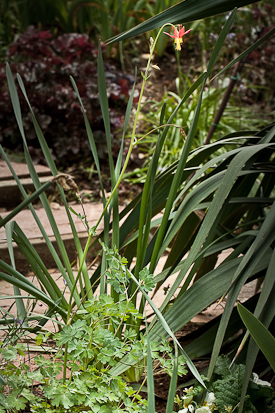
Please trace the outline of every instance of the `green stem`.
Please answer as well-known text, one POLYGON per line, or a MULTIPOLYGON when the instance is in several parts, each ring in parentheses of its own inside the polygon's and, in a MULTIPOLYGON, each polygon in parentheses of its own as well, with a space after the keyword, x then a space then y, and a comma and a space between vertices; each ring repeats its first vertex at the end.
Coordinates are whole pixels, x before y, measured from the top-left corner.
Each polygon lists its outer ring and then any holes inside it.
MULTIPOLYGON (((72 298, 78 281, 81 275, 82 269, 88 252, 92 237, 93 237, 98 226, 105 214, 110 204, 112 199, 118 188, 124 175, 126 169, 128 165, 133 148, 136 144, 137 140, 135 136, 139 115, 141 108, 142 99, 146 82, 150 76, 149 71, 151 67, 151 63, 155 46, 160 34, 165 26, 170 26, 175 27, 171 23, 167 23, 161 27, 155 39, 152 43, 150 47, 150 53, 145 72, 145 74, 142 73, 143 81, 141 89, 136 113, 131 137, 130 144, 126 158, 122 169, 117 181, 105 206, 96 224, 89 232, 88 237, 83 254, 80 261, 77 276, 75 280, 71 291, 70 296, 69 304, 67 314, 67 325, 70 325, 71 320, 72 298)), ((66 368, 68 347, 69 346, 65 345, 65 349, 63 371, 63 384, 65 384, 66 376, 66 368)))
POLYGON ((183 86, 183 75, 180 64, 180 54, 176 52, 176 57, 178 69, 178 76, 180 83, 182 83, 183 86))
MULTIPOLYGON (((135 134, 139 115, 141 107, 142 99, 146 82, 151 75, 148 75, 150 68, 154 50, 156 43, 161 32, 164 27, 168 25, 173 26, 172 24, 168 23, 161 27, 151 48, 150 49, 150 53, 145 73, 143 76, 143 81, 140 93, 133 129, 129 149, 125 161, 124 165, 119 176, 116 184, 112 191, 110 196, 104 207, 103 211, 98 220, 96 224, 90 232, 88 238, 81 261, 80 261, 78 273, 75 281, 73 291, 76 283, 80 276, 85 259, 88 252, 90 243, 95 230, 96 230, 103 217, 106 212, 109 205, 122 180, 125 171, 129 162, 132 150, 136 143, 135 134)), ((67 312, 70 314, 70 311, 67 312)))
POLYGON ((66 369, 67 365, 68 351, 68 343, 66 343, 65 346, 64 352, 64 356, 63 373, 63 385, 65 385, 66 381, 66 369))
POLYGON ((159 129, 164 127, 171 126, 182 130, 182 127, 178 125, 174 124, 165 124, 161 125, 157 127, 156 127, 148 132, 139 139, 136 142, 137 145, 147 136, 153 132, 154 132, 159 129))

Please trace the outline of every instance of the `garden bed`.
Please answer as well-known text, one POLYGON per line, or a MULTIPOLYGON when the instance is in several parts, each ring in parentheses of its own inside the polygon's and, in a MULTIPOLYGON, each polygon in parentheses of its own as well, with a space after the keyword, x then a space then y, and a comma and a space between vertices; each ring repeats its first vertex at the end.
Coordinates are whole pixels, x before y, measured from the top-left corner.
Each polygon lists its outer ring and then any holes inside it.
MULTIPOLYGON (((135 48, 124 48, 126 73, 112 60, 109 46, 96 48, 86 35, 67 33, 55 37, 47 30, 41 31, 31 26, 9 48, 10 65, 0 68, 0 75, 9 81, 2 87, 0 139, 6 143, 6 151, 0 146, 2 156, 9 165, 7 153, 23 149, 35 190, 30 196, 18 180, 16 181, 25 203, 0 221, 1 236, 7 239, 9 260, 0 258, 2 301, 0 331, 8 334, 2 337, 0 386, 0 411, 25 411, 31 404, 33 413, 68 412, 117 413, 166 412, 197 413, 242 411, 252 413, 274 413, 275 393, 271 386, 271 369, 275 370, 274 345, 274 244, 275 240, 274 167, 274 144, 275 128, 272 122, 272 79, 270 75, 274 53, 274 36, 266 47, 247 53, 245 66, 213 80, 213 76, 240 52, 242 41, 251 44, 263 36, 270 37, 274 30, 269 31, 271 6, 261 9, 255 6, 251 17, 266 22, 263 31, 243 38, 243 11, 236 10, 215 20, 218 29, 204 21, 196 34, 179 26, 167 27, 157 46, 152 38, 142 43, 134 37, 135 48), (33 247, 28 231, 32 231, 27 212, 34 218, 53 262, 33 247), (72 255, 63 238, 58 213, 61 209, 61 219, 67 216, 75 249, 72 255), (53 178, 40 187, 33 163, 49 164, 53 178), (215 116, 234 84, 235 89, 221 119, 215 116), (160 49, 161 41, 169 41, 167 34, 175 40, 177 56, 172 45, 160 49), (15 250, 23 254, 29 271, 24 272, 15 250), (103 203, 96 217, 90 216, 90 206, 95 211, 95 200, 103 203), (135 79, 130 74, 136 65, 143 71, 135 79), (140 394, 147 387, 148 409, 140 394), (44 193, 50 184, 58 188, 51 195, 44 193), (269 382, 263 382, 255 373, 264 373, 269 382), (245 345, 246 328, 253 336, 245 345), (82 239, 78 224, 83 227, 86 236, 82 239), (11 95, 14 113, 7 106, 11 95), (109 55, 104 63, 102 53, 106 50, 109 55), (269 109, 259 115, 262 104, 269 109), (32 202, 38 195, 42 204, 32 202), (130 89, 136 80, 137 90, 130 89), (208 132, 215 129, 214 139, 208 132), (20 70, 23 77, 14 77, 20 70), (259 346, 267 360, 258 351, 259 346)), ((167 11, 170 19, 177 21, 180 7, 189 7, 187 1, 167 11)), ((205 14, 205 3, 199 0, 195 5, 205 14)), ((221 10, 229 12, 228 2, 221 0, 221 10)))

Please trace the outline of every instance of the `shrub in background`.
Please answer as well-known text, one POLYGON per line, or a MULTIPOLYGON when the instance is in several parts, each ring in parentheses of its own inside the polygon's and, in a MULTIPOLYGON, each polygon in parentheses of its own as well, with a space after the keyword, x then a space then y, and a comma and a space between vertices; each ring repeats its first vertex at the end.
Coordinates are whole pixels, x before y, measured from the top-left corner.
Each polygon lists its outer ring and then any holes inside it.
MULTIPOLYGON (((73 33, 62 35, 54 39, 49 31, 40 31, 31 26, 10 47, 8 53, 8 59, 14 73, 20 72, 25 82, 34 111, 44 132, 47 143, 53 154, 59 166, 66 157, 73 161, 84 155, 89 155, 90 151, 86 136, 85 126, 81 109, 75 93, 71 85, 69 74, 77 80, 80 95, 85 105, 86 113, 94 131, 94 135, 99 151, 100 158, 105 158, 105 150, 106 142, 102 116, 98 96, 96 63, 97 55, 97 50, 86 35, 73 33)), ((0 77, 2 86, 0 90, 0 142, 4 147, 12 149, 22 149, 22 142, 20 132, 14 122, 14 116, 9 96, 4 63, 0 68, 0 77)), ((107 94, 109 99, 111 127, 117 127, 120 122, 121 110, 128 96, 128 89, 133 82, 133 77, 125 75, 113 67, 105 64, 107 94)), ((43 156, 41 151, 36 150, 38 143, 26 100, 19 93, 22 114, 28 145, 33 148, 34 159, 43 163, 43 156)))
MULTIPOLYGON (((0 6, 4 22, 3 24, 4 42, 5 47, 10 41, 10 34, 21 33, 26 30, 28 26, 33 25, 37 28, 50 29, 54 35, 65 33, 78 32, 87 34, 97 42, 99 36, 104 41, 114 35, 125 31, 144 20, 175 4, 176 0, 158 0, 151 2, 144 0, 95 0, 92 2, 85 0, 13 0, 14 1, 4 0, 0 6), (10 23, 16 20, 16 24, 10 32, 10 23)), ((123 65, 122 43, 116 48, 108 48, 108 54, 112 49, 118 54, 123 65)))

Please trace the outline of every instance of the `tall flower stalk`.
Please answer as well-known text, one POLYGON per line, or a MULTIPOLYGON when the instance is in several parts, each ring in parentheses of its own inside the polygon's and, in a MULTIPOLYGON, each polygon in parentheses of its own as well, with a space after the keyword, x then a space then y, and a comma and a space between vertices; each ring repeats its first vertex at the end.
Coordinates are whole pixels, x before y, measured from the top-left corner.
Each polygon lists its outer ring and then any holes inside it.
MULTIPOLYGON (((173 27, 175 35, 177 34, 177 50, 181 50, 178 46, 182 40, 182 36, 190 31, 185 32, 184 27, 178 30, 174 25, 167 23, 161 27, 155 39, 150 38, 150 51, 145 72, 141 72, 143 80, 141 88, 131 135, 130 143, 124 164, 113 188, 109 198, 106 202, 103 210, 97 222, 93 227, 88 229, 88 237, 79 265, 77 276, 74 281, 70 296, 67 315, 67 326, 71 324, 74 316, 71 311, 72 309, 72 302, 77 283, 80 279, 83 267, 91 242, 93 236, 95 236, 97 228, 107 211, 116 193, 121 182, 129 162, 133 148, 137 144, 136 131, 138 121, 141 109, 142 99, 147 81, 151 75, 150 71, 158 68, 157 66, 152 64, 153 55, 157 41, 165 26, 169 25, 173 27)), ((63 382, 65 383, 65 364, 67 360, 68 344, 65 345, 64 372, 63 382)))
MULTIPOLYGON (((181 50, 181 48, 178 49, 178 44, 182 43, 182 36, 190 32, 192 29, 185 32, 185 28, 180 26, 179 31, 177 29, 173 24, 167 23, 161 27, 155 39, 150 38, 150 52, 146 68, 145 73, 141 72, 143 79, 138 102, 136 113, 131 136, 130 143, 126 158, 117 181, 103 210, 95 226, 90 229, 88 234, 88 238, 85 247, 83 255, 79 265, 78 273, 74 283, 70 298, 69 309, 71 310, 71 305, 73 293, 80 276, 89 248, 92 238, 95 234, 96 230, 108 208, 121 182, 129 162, 131 155, 133 149, 137 142, 136 135, 137 122, 138 122, 145 86, 147 81, 150 77, 150 71, 157 67, 152 64, 153 55, 156 44, 163 29, 167 26, 172 26, 174 30, 175 36, 168 35, 172 37, 176 37, 175 44, 177 40, 177 50, 181 50)), ((67 322, 69 322, 70 312, 72 311, 68 311, 68 318, 67 322)))

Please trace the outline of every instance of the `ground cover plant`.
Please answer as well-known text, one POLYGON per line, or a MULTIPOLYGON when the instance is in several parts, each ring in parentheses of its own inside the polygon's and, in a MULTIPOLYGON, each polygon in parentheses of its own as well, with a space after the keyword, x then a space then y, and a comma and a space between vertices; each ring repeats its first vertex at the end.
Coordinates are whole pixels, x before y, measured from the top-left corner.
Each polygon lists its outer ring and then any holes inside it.
MULTIPOLYGON (((147 348, 148 396, 148 412, 155 412, 152 361, 153 343, 170 338, 174 341, 175 355, 172 362, 171 387, 167 404, 167 413, 173 410, 177 373, 180 363, 178 353, 182 353, 190 370, 203 387, 204 382, 191 361, 191 356, 212 354, 207 376, 211 380, 224 341, 235 333, 236 328, 233 309, 241 287, 250 280, 265 277, 261 293, 253 298, 254 313, 268 327, 274 315, 273 293, 274 285, 274 177, 273 170, 275 126, 271 124, 259 131, 245 131, 225 136, 216 142, 191 150, 199 120, 205 86, 212 73, 213 67, 237 13, 235 8, 221 30, 206 69, 186 92, 168 120, 164 123, 165 105, 161 113, 159 124, 160 135, 148 170, 143 192, 118 215, 117 190, 129 161, 133 147, 141 141, 135 135, 144 89, 153 66, 151 60, 155 45, 164 28, 150 42, 149 57, 137 106, 128 151, 123 160, 123 145, 134 97, 134 87, 131 92, 127 108, 121 146, 118 157, 114 159, 112 155, 110 121, 101 47, 98 48, 98 83, 100 103, 106 133, 112 190, 111 195, 107 200, 102 180, 99 160, 92 131, 75 81, 70 79, 82 109, 89 142, 102 186, 104 211, 98 221, 104 220, 104 231, 100 234, 96 233, 97 226, 90 228, 84 214, 80 217, 86 226, 88 239, 85 249, 81 248, 71 217, 74 212, 67 204, 63 189, 68 187, 77 192, 77 184, 63 174, 59 174, 36 118, 21 77, 17 76, 18 83, 28 105, 41 148, 54 176, 53 180, 41 186, 33 166, 26 142, 18 95, 12 73, 7 65, 7 76, 16 119, 22 136, 25 156, 37 191, 29 198, 14 172, 2 147, 1 153, 12 171, 25 200, 20 206, 0 222, 5 228, 11 256, 11 265, 0 260, 1 278, 13 284, 18 312, 16 320, 21 320, 25 331, 39 332, 49 318, 59 315, 68 328, 81 321, 85 315, 85 302, 93 299, 97 286, 101 295, 108 293, 115 303, 120 303, 120 294, 127 294, 131 308, 143 315, 146 299, 150 304, 155 314, 154 320, 146 327, 140 318, 131 315, 116 335, 121 339, 129 333, 137 341, 146 333, 147 348), (169 128, 179 128, 174 123, 174 116, 198 88, 199 97, 193 120, 186 137, 184 147, 179 159, 156 177, 159 156, 169 128), (71 294, 68 303, 57 287, 46 267, 16 222, 12 221, 18 211, 28 204, 71 294), (53 181, 57 184, 70 221, 78 254, 77 275, 74 275, 44 191, 53 181), (211 335, 204 332, 189 349, 183 348, 173 334, 203 309, 228 294, 222 318, 212 325, 211 335), (13 255, 12 239, 22 251, 44 288, 39 288, 27 281, 17 268, 13 255), (51 223, 62 258, 62 262, 53 247, 31 203, 39 195, 51 223), (177 272, 178 276, 171 287, 161 308, 157 309, 147 292, 156 285, 156 289, 161 288, 163 280, 177 272), (28 314, 20 297, 20 289, 46 304, 49 310, 43 315, 28 314), (98 265, 91 277, 88 272, 86 260, 87 250, 101 238, 102 249, 98 265), (158 261, 165 250, 169 252, 162 272, 153 276, 158 261), (216 267, 217 256, 227 248, 233 248, 227 259, 216 267), (233 148, 221 154, 212 155, 225 145, 233 148), (163 210, 162 218, 154 217, 163 210), (125 217, 125 221, 120 225, 119 221, 125 217), (142 296, 138 302, 138 290, 142 296), (156 230, 151 237, 151 228, 156 230), (174 295, 180 285, 179 294, 174 295)), ((189 0, 180 5, 184 10, 184 17, 178 15, 178 7, 168 10, 168 16, 161 14, 168 33, 174 33, 176 44, 180 49, 180 28, 172 26, 172 22, 182 17, 184 23, 190 9, 192 18, 207 17, 216 1, 211 2, 208 9, 201 14, 202 1, 196 1, 196 16, 189 0)), ((125 376, 127 381, 137 380, 139 375, 136 369, 137 359, 141 362, 144 358, 142 351, 133 361, 130 350, 122 359, 117 360, 108 373, 113 377, 125 376)), ((243 411, 245 396, 258 348, 249 344, 240 400, 232 409, 243 411)), ((222 70, 227 69, 275 33, 273 29, 222 70)), ((2 330, 15 321, 8 312, 1 322, 2 330)), ((63 366, 67 366, 70 345, 65 342, 63 366)), ((159 15, 151 22, 154 29, 158 27, 159 19, 159 15)), ((223 11, 231 9, 227 3, 220 1, 223 11)), ((102 324, 112 332, 115 326, 102 324)), ((149 28, 146 23, 136 31, 149 28)))
MULTIPOLYGON (((131 316, 134 319, 142 317, 127 299, 126 294, 120 294, 119 299, 116 303, 108 294, 102 294, 97 298, 93 297, 85 302, 81 309, 75 312, 75 322, 69 325, 60 324, 60 332, 53 334, 49 332, 40 332, 36 337, 36 350, 45 353, 35 356, 32 364, 35 368, 31 369, 28 360, 30 356, 28 347, 21 343, 13 345, 14 337, 11 331, 1 344, 1 362, 2 382, 0 386, 0 412, 18 412, 28 407, 30 412, 65 412, 69 410, 75 412, 87 411, 92 412, 136 412, 146 411, 147 401, 142 399, 139 393, 143 386, 142 382, 135 391, 122 375, 116 377, 110 373, 110 369, 127 354, 134 361, 138 361, 142 352, 143 362, 139 368, 143 371, 146 363, 147 347, 146 337, 142 336, 140 341, 137 341, 135 331, 127 330, 122 338, 118 332, 131 316), (34 389, 36 383, 41 383, 39 388, 35 393, 34 389)), ((153 360, 171 375, 173 359, 172 348, 169 342, 165 341, 161 343, 156 342, 151 344, 153 360)), ((181 375, 187 372, 183 357, 180 358, 181 366, 178 372, 181 375)), ((116 282, 117 287, 125 288, 117 277, 116 282)), ((19 326, 17 334, 21 335, 19 326)), ((143 382, 147 381, 145 376, 143 382)))

